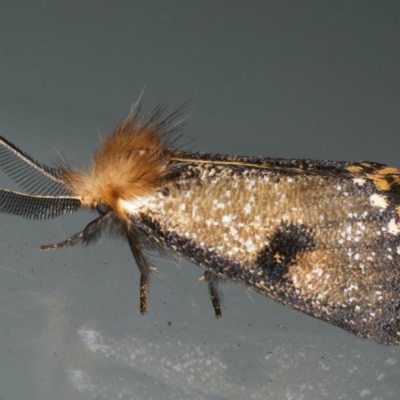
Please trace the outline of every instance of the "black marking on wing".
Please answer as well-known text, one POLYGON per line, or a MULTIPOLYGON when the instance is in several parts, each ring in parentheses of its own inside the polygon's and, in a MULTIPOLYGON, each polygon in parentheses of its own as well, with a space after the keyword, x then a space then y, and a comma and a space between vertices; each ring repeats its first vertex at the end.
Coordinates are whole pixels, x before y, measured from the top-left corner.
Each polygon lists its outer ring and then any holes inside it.
POLYGON ((60 178, 59 169, 51 167, 41 164, 34 160, 28 155, 3 137, 0 135, 0 168, 12 178, 21 187, 25 189, 30 193, 34 194, 49 195, 64 195, 68 194, 60 178))
POLYGON ((268 246, 260 252, 257 260, 256 265, 260 267, 269 278, 271 282, 276 282, 284 279, 289 267, 295 260, 298 253, 306 251, 310 251, 316 246, 311 228, 304 224, 296 225, 283 221, 273 235, 268 246))
POLYGON ((0 189, 0 212, 17 215, 27 218, 34 219, 46 219, 58 217, 58 216, 71 213, 76 211, 80 208, 81 204, 80 200, 74 197, 62 196, 39 196, 29 195, 4 189, 0 189))

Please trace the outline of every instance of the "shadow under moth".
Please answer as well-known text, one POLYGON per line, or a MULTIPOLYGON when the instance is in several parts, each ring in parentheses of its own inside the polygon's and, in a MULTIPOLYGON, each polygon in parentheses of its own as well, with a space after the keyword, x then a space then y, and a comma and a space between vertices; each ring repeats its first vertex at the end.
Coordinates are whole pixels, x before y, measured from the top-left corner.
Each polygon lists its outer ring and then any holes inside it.
POLYGON ((146 302, 152 268, 145 251, 177 254, 202 267, 216 316, 221 317, 219 282, 229 280, 266 296, 282 304, 340 327, 358 336, 386 344, 400 344, 400 175, 398 170, 382 164, 367 162, 316 161, 305 159, 279 159, 186 152, 173 146, 171 136, 180 126, 181 108, 168 116, 162 106, 149 113, 143 112, 139 102, 108 137, 103 139, 89 166, 80 169, 72 167, 63 160, 58 160, 56 167, 49 167, 35 161, 0 135, 0 168, 18 183, 25 193, 0 188, 0 212, 36 219, 47 219, 74 212, 81 208, 97 211, 98 216, 80 232, 59 243, 40 247, 45 250, 95 242, 104 231, 126 239, 140 272, 140 310, 143 315, 147 312, 146 302))

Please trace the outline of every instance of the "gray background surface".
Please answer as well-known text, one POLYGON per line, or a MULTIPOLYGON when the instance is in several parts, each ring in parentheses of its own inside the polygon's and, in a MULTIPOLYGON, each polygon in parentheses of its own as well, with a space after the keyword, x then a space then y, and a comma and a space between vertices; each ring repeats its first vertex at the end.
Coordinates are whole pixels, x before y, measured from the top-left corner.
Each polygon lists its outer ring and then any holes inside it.
MULTIPOLYGON (((400 167, 399 3, 395 1, 276 1, 136 1, 0 2, 0 133, 42 162, 49 163, 58 150, 70 161, 86 164, 98 141, 99 132, 107 133, 145 89, 144 102, 148 109, 167 99, 172 110, 190 99, 188 126, 180 143, 198 151, 283 157, 378 161, 400 167)), ((94 247, 39 253, 36 246, 64 239, 82 228, 93 216, 86 212, 49 221, 35 222, 0 214, 0 399, 6 399, 287 399, 399 399, 400 350, 356 338, 337 328, 285 308, 269 300, 231 284, 225 285, 223 320, 214 319, 205 284, 196 282, 202 270, 186 262, 170 263, 156 258, 159 271, 153 279, 146 318, 139 315, 138 272, 126 244, 104 239, 94 247)), ((0 187, 14 188, 8 177, 0 174, 0 187)))

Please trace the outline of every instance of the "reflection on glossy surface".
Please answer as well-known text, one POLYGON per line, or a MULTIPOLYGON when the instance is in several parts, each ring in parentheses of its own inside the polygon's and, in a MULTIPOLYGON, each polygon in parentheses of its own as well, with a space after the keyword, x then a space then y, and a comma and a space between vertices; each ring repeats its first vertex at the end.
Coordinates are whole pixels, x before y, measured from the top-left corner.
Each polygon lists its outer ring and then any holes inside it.
MULTIPOLYGON (((81 392, 91 393, 94 397, 98 396, 123 398, 149 398, 157 386, 164 398, 189 398, 204 399, 208 398, 245 399, 316 399, 322 397, 344 399, 348 397, 338 385, 345 375, 349 380, 356 379, 362 361, 357 354, 346 355, 339 353, 334 359, 324 354, 318 346, 310 345, 305 349, 293 348, 284 344, 276 346, 273 350, 259 352, 259 357, 255 358, 251 374, 244 369, 241 376, 231 376, 234 369, 231 364, 240 364, 240 359, 225 353, 237 351, 238 346, 223 345, 221 349, 214 349, 202 343, 192 343, 190 339, 185 343, 167 336, 164 341, 156 343, 137 338, 121 339, 103 337, 99 332, 84 327, 77 332, 80 340, 86 348, 97 355, 97 365, 92 369, 85 370, 70 369, 68 373, 72 384, 81 392), (111 371, 118 371, 118 376, 107 375, 107 362, 111 371)), ((371 397, 377 399, 397 398, 396 390, 392 390, 384 384, 386 374, 381 372, 371 379, 370 385, 359 389, 359 398, 369 397, 375 393, 384 393, 384 397, 371 397)), ((242 344, 246 346, 262 348, 260 343, 246 343, 243 337, 242 344)), ((387 364, 396 363, 396 359, 387 359, 387 364)))
POLYGON ((337 351, 331 353, 324 345, 326 338, 299 338, 301 342, 293 344, 293 335, 286 336, 284 331, 277 337, 262 338, 250 333, 245 337, 224 331, 214 332, 200 327, 175 324, 156 327, 139 318, 135 324, 119 324, 89 323, 79 326, 62 295, 47 298, 33 293, 26 293, 25 306, 8 308, 8 313, 23 319, 38 306, 44 313, 38 320, 36 335, 21 340, 34 355, 35 362, 30 365, 31 388, 42 399, 185 399, 263 399, 308 400, 325 398, 346 399, 398 399, 395 383, 399 370, 395 353, 392 349, 381 346, 370 347, 368 352, 360 352, 337 344, 337 351))

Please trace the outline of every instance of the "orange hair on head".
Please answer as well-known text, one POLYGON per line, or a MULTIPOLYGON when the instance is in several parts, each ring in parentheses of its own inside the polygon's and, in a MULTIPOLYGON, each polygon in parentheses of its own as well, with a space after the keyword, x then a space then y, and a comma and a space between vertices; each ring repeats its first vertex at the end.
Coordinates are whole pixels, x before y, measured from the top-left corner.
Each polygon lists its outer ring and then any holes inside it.
POLYGON ((140 105, 136 105, 122 122, 116 126, 111 135, 101 141, 99 149, 94 154, 91 165, 86 169, 81 171, 73 169, 67 165, 61 165, 61 175, 63 181, 73 195, 82 197, 82 203, 94 209, 98 203, 108 204, 120 217, 124 217, 118 207, 119 200, 127 200, 149 195, 164 177, 168 166, 170 150, 168 144, 169 134, 180 124, 174 120, 180 115, 180 111, 166 117, 163 114, 163 108, 159 107, 150 115, 142 115, 140 111, 140 105))

